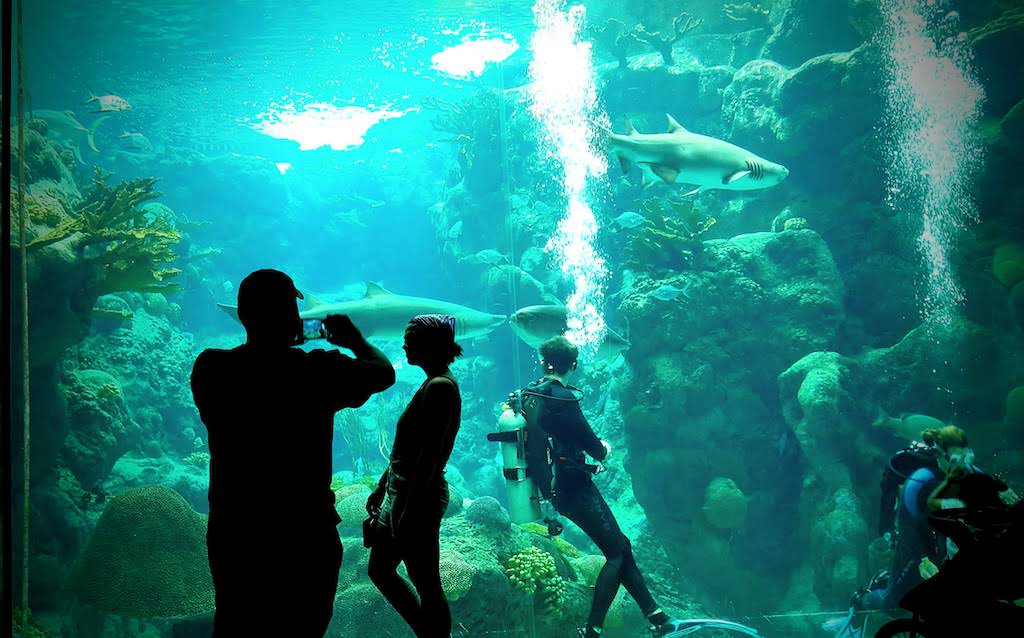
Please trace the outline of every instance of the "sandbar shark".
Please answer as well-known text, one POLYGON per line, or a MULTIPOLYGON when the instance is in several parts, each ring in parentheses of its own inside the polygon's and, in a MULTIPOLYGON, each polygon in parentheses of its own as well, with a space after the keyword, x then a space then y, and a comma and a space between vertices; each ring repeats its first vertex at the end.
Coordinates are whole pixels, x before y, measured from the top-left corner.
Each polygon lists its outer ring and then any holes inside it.
POLYGON ((734 191, 762 189, 777 185, 789 175, 788 169, 731 143, 712 137, 689 132, 668 114, 668 129, 667 133, 643 134, 636 131, 629 119, 625 118, 626 133, 621 135, 607 130, 610 149, 618 158, 623 171, 629 173, 634 163, 648 169, 667 183, 684 183, 698 186, 685 195, 694 194, 703 190, 721 189, 734 191))
MULTIPOLYGON (((484 336, 507 322, 507 316, 486 313, 457 304, 433 299, 393 294, 374 282, 368 282, 365 296, 360 299, 331 303, 324 303, 305 293, 306 307, 299 312, 302 319, 322 319, 331 314, 348 315, 364 337, 386 340, 402 340, 408 321, 419 314, 443 314, 453 316, 456 321, 456 338, 466 339, 484 336)), ((237 320, 237 306, 217 304, 237 320)))
POLYGON ((33 110, 29 116, 33 119, 40 119, 46 122, 47 128, 46 137, 57 142, 70 149, 79 163, 84 164, 81 153, 81 145, 83 140, 93 152, 99 152, 95 142, 95 133, 101 123, 111 116, 103 116, 96 118, 88 128, 83 126, 75 117, 73 111, 33 110))
MULTIPOLYGON (((535 305, 518 309, 508 320, 512 331, 523 341, 536 350, 548 339, 565 333, 567 329, 567 308, 559 305, 535 305)), ((596 354, 596 360, 600 361, 611 360, 618 354, 631 346, 629 341, 609 328, 596 354)))

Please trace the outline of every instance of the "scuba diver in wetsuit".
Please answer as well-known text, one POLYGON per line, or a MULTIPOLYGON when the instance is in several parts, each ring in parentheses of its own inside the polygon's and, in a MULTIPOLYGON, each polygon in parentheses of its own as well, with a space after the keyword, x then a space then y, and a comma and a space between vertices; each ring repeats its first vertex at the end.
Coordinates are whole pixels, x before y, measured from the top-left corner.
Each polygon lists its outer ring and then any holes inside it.
MULTIPOLYGON (((929 523, 929 513, 944 509, 992 507, 999 499, 998 494, 1007 489, 1005 484, 987 475, 973 464, 974 457, 964 430, 954 426, 924 430, 921 434, 923 444, 916 442, 890 459, 881 482, 882 496, 878 532, 889 542, 893 552, 889 570, 876 576, 866 590, 856 593, 851 610, 880 610, 889 612, 898 609, 900 600, 912 589, 923 582, 932 570, 955 551, 955 547, 939 535, 929 523)), ((840 630, 839 635, 856 635, 851 616, 845 634, 840 630)))
POLYGON ((527 392, 543 399, 535 417, 540 427, 552 441, 552 488, 545 497, 550 498, 556 510, 579 526, 599 548, 607 559, 596 580, 594 595, 586 627, 577 630, 581 638, 595 638, 601 635, 605 618, 620 585, 625 586, 657 633, 661 635, 674 631, 677 627, 667 614, 658 607, 636 564, 629 541, 621 530, 611 510, 591 479, 599 466, 586 464, 585 453, 600 462, 606 459, 611 451, 610 445, 596 436, 580 409, 579 398, 568 384, 568 378, 577 367, 578 349, 564 337, 558 336, 545 342, 539 349, 546 375, 528 387, 527 392))

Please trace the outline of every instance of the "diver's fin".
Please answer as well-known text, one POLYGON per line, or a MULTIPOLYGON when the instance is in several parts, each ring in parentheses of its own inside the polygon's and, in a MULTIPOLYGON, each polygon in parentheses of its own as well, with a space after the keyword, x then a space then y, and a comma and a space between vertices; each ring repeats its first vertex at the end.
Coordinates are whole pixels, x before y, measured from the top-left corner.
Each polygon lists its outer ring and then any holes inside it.
POLYGON ((624 126, 626 130, 625 134, 630 136, 634 136, 639 134, 631 122, 628 116, 624 116, 624 126))
POLYGON ((723 178, 723 184, 727 185, 737 181, 749 175, 752 172, 749 170, 740 170, 742 171, 737 171, 723 178))
POLYGON ((623 154, 618 154, 618 159, 623 173, 629 173, 633 167, 632 161, 623 154))
POLYGON ((323 305, 325 305, 324 302, 315 296, 309 293, 303 293, 303 297, 305 302, 304 306, 306 310, 311 310, 323 305))
POLYGON ((683 194, 682 197, 686 197, 691 195, 695 195, 701 192, 703 187, 699 186, 698 187, 688 192, 683 194))
POLYGON ((688 131, 674 119, 670 114, 666 114, 668 123, 668 133, 677 133, 682 132, 684 133, 688 131))
POLYGON ((222 304, 218 303, 217 306, 226 312, 230 316, 237 321, 239 321, 237 306, 233 305, 226 304, 222 304))
POLYGON ((366 297, 370 297, 384 295, 389 295, 393 293, 383 288, 380 284, 373 282, 366 282, 366 297))
POLYGON ((653 172, 664 181, 668 183, 674 183, 679 173, 679 171, 669 166, 658 164, 648 164, 653 172))

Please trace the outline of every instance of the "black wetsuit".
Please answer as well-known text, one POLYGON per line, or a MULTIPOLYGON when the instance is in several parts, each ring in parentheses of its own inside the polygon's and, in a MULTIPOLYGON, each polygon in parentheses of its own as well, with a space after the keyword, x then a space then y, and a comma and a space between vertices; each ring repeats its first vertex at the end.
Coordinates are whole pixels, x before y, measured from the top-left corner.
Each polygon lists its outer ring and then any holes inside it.
POLYGON ((331 618, 342 552, 336 526, 339 520, 331 491, 333 416, 340 408, 361 406, 372 394, 392 385, 394 372, 335 351, 316 350, 309 352, 287 347, 266 349, 242 346, 231 350, 206 349, 195 362, 191 378, 193 397, 207 431, 211 456, 207 544, 216 602, 214 633, 215 637, 270 636, 320 637, 324 634, 331 618))
POLYGON ((601 627, 620 585, 624 586, 646 615, 655 610, 656 604, 636 564, 628 538, 622 532, 611 510, 591 479, 592 473, 586 463, 584 452, 599 461, 606 459, 607 451, 593 431, 582 412, 576 396, 558 380, 543 380, 529 387, 529 391, 549 398, 545 398, 545 409, 539 412, 539 426, 553 439, 555 468, 554 495, 553 504, 557 510, 581 528, 608 559, 598 576, 588 622, 592 627, 601 627))
POLYGON ((398 421, 389 467, 380 480, 378 490, 384 494, 380 523, 387 531, 373 547, 369 559, 368 573, 372 581, 419 637, 449 636, 451 629, 450 611, 441 584, 439 568, 439 536, 440 524, 449 500, 448 486, 444 476, 444 468, 450 456, 460 424, 461 402, 457 381, 449 374, 426 380, 417 391, 398 421), (450 384, 454 389, 448 414, 441 414, 430 402, 427 387, 433 383, 450 384), (416 593, 396 571, 399 562, 404 562, 416 593))

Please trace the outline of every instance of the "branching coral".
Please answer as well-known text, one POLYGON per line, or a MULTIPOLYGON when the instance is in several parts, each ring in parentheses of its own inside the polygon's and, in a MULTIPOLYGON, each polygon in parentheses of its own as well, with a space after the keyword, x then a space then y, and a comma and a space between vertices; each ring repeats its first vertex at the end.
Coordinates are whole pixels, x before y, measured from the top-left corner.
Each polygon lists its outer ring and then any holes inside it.
POLYGON ((515 554, 510 558, 506 573, 514 586, 528 595, 539 597, 542 601, 545 610, 549 615, 558 616, 562 613, 563 604, 566 598, 565 583, 557 573, 553 557, 539 548, 529 547, 515 554))
POLYGON ((631 267, 648 266, 652 265, 677 268, 685 264, 689 256, 698 251, 701 245, 699 237, 712 228, 716 222, 715 218, 703 215, 694 210, 692 202, 652 198, 642 202, 638 212, 646 219, 643 226, 630 237, 626 249, 626 264, 631 267))
POLYGON ((662 36, 660 32, 648 32, 644 24, 638 24, 634 30, 635 39, 647 43, 660 53, 666 65, 674 65, 673 46, 686 35, 703 25, 703 20, 694 17, 688 13, 684 12, 674 18, 672 22, 673 33, 668 36, 662 36))
POLYGON ((124 291, 147 292, 169 292, 176 289, 176 285, 168 280, 178 274, 181 270, 168 266, 178 258, 172 249, 181 236, 165 219, 148 217, 142 207, 144 203, 158 198, 161 194, 154 190, 156 178, 136 178, 111 187, 107 183, 108 176, 97 168, 90 188, 76 212, 57 224, 53 230, 29 243, 28 250, 35 250, 66 240, 96 274, 92 291, 98 295, 124 291))
POLYGON ((609 18, 603 26, 592 26, 587 29, 588 34, 598 43, 614 55, 618 62, 618 69, 626 69, 628 65, 627 59, 629 47, 638 44, 639 41, 633 31, 627 29, 623 22, 614 18, 609 18))

